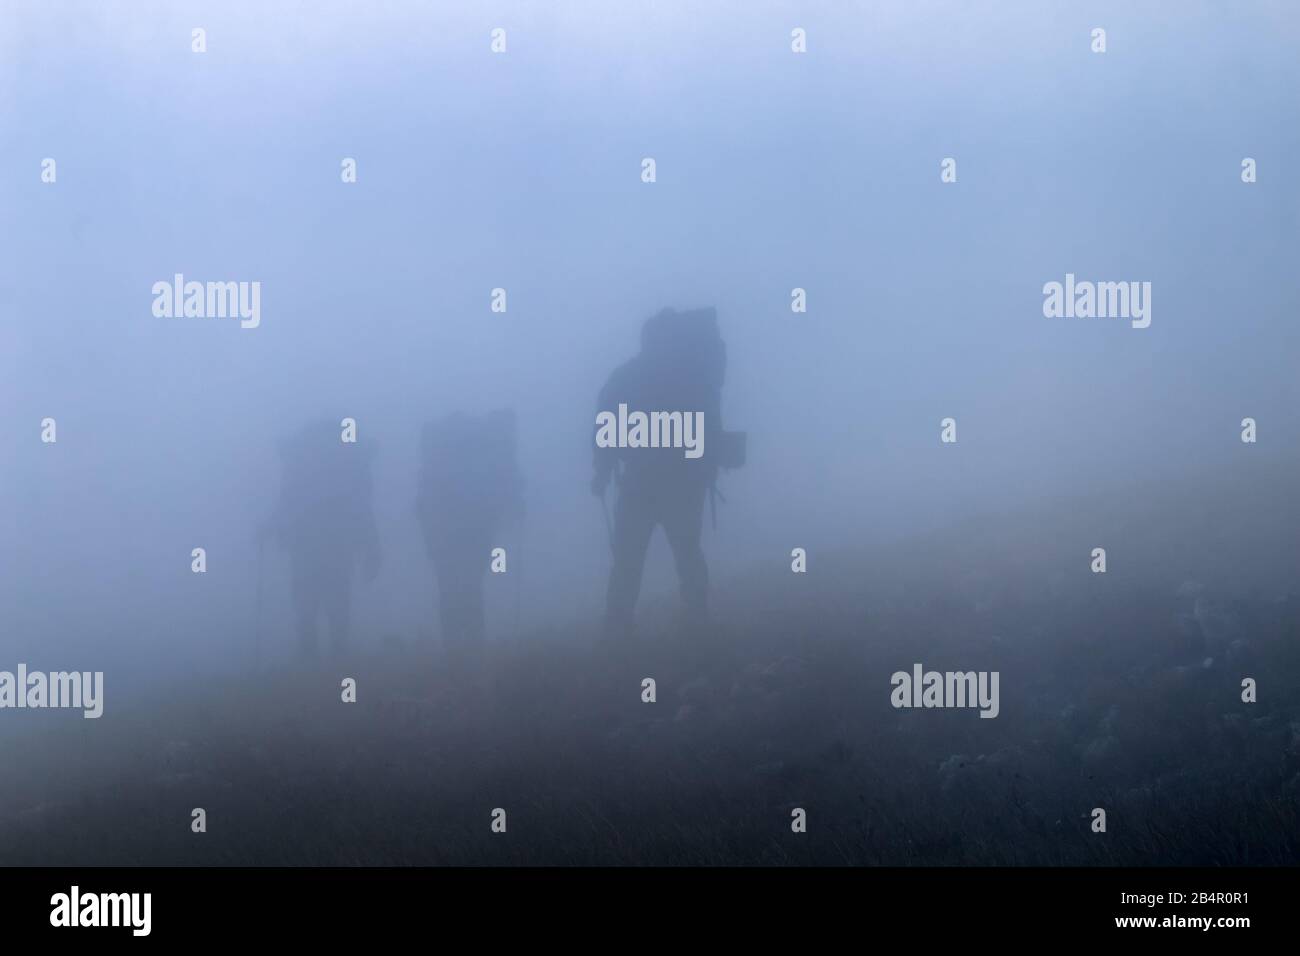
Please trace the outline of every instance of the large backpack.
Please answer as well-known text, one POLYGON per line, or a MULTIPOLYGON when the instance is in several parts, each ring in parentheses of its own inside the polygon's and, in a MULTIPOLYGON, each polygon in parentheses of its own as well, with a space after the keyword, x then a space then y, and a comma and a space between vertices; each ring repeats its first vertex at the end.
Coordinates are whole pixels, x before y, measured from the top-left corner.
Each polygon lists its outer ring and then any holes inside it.
POLYGON ((275 519, 282 541, 287 544, 329 536, 339 541, 360 540, 371 504, 371 462, 374 447, 370 444, 352 445, 341 443, 339 428, 330 420, 321 420, 310 423, 281 441, 279 446, 282 468, 280 493, 275 519))
POLYGON ((518 510, 521 484, 517 462, 515 417, 512 411, 498 410, 479 417, 456 413, 425 425, 422 433, 417 502, 424 519, 440 524, 457 521, 457 511, 464 511, 459 517, 467 519, 489 514, 497 517, 518 510))
POLYGON ((654 363, 663 363, 676 369, 682 376, 698 383, 701 387, 720 391, 724 383, 726 367, 726 349, 719 330, 715 307, 706 307, 698 309, 682 311, 665 309, 645 321, 642 329, 641 344, 642 358, 654 363))

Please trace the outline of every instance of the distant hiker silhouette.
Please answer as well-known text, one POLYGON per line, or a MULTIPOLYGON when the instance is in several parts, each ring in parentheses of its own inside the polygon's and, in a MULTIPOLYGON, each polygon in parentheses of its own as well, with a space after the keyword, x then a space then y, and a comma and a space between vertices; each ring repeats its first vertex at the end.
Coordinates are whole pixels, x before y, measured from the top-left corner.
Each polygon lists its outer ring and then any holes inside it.
POLYGON ((376 577, 381 559, 372 501, 371 445, 341 441, 341 428, 330 420, 310 424, 281 443, 282 478, 278 503, 263 530, 264 537, 273 537, 288 553, 299 650, 306 657, 318 652, 317 625, 322 614, 327 621, 332 651, 339 653, 346 647, 350 625, 352 577, 357 566, 367 583, 376 577))
POLYGON ((721 391, 725 377, 726 355, 714 308, 680 312, 667 308, 644 322, 640 353, 613 372, 598 396, 592 492, 603 499, 612 476, 618 489, 611 538, 613 562, 607 587, 605 629, 607 638, 631 632, 648 546, 655 527, 662 525, 674 558, 687 624, 698 625, 706 621, 708 594, 708 570, 700 541, 706 497, 715 494, 718 469, 744 465, 745 434, 721 428, 721 391))
POLYGON ((523 516, 522 483, 516 460, 516 422, 513 410, 499 410, 480 416, 454 414, 423 426, 416 510, 438 582, 440 625, 443 640, 451 649, 477 651, 484 639, 484 576, 489 568, 492 549, 501 545, 497 535, 508 522, 523 516))

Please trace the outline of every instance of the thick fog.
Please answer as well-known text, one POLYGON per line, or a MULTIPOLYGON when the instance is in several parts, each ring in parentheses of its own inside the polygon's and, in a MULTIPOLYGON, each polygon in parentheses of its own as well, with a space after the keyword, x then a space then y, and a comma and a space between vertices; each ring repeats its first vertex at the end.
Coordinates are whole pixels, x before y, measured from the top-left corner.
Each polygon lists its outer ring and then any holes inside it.
MULTIPOLYGON (((436 635, 434 576, 414 520, 420 427, 453 410, 515 409, 527 514, 504 538, 510 573, 487 576, 489 637, 542 641, 574 636, 599 618, 609 561, 605 522, 589 488, 595 395, 613 368, 637 352, 641 322, 663 307, 715 306, 729 354, 722 423, 748 432, 749 462, 721 479, 715 531, 706 518, 705 548, 717 594, 755 573, 787 570, 792 547, 808 549, 811 573, 850 554, 876 554, 937 531, 1095 518, 1116 534, 1053 543, 1085 567, 1091 547, 1110 546, 1113 572, 1203 578, 1272 588, 1294 573, 1296 455, 1300 434, 1295 256, 1300 204, 1289 164, 1300 153, 1298 25, 1293 5, 1033 3, 727 3, 21 4, 0 13, 0 404, 4 415, 0 666, 106 671, 111 692, 177 674, 229 673, 248 664, 259 636, 267 659, 292 657, 286 556, 256 539, 280 489, 276 441, 313 419, 352 420, 374 452, 374 493, 384 564, 373 584, 356 584, 352 638, 360 649, 436 635), (261 282, 260 322, 155 316, 152 286, 185 280, 261 282), (1150 283, 1148 328, 1124 319, 1045 317, 1043 286, 1080 280, 1150 283), (1107 30, 1106 55, 1089 50, 1090 29, 1107 30), (791 53, 793 28, 806 29, 808 54, 791 53), (191 52, 192 28, 206 29, 206 53, 191 52), (958 442, 941 443, 941 420, 952 417, 958 442), (1245 417, 1258 422, 1258 442, 1240 440, 1245 417), (1257 161, 1258 182, 1241 181, 1245 157, 1257 161), (506 29, 507 52, 490 51, 496 27, 506 29), (202 547, 208 570, 193 574, 191 550, 202 547), (42 442, 43 420, 57 422, 57 442, 42 442), (941 181, 944 159, 956 159, 956 182, 941 181), (356 183, 341 181, 344 160, 356 160, 356 183), (806 290, 806 312, 792 311, 793 289, 806 290), (46 158, 57 161, 57 181, 41 181, 46 158)), ((667 547, 654 539, 645 595, 676 592, 667 547)), ((995 565, 1003 539, 971 529, 973 551, 995 565)))

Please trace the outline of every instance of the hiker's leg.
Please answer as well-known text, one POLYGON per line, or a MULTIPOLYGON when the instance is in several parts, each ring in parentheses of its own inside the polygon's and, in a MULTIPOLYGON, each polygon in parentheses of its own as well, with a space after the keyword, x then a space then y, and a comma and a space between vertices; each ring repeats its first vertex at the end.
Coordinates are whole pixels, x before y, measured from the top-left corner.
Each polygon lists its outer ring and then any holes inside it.
POLYGON ((317 582, 305 557, 297 554, 291 554, 290 559, 291 594, 295 615, 299 655, 306 657, 314 657, 317 652, 317 644, 315 627, 319 609, 317 582))
POLYGON ((708 570, 701 543, 706 488, 685 487, 677 489, 665 510, 664 528, 673 555, 683 602, 688 618, 702 621, 707 610, 708 570))
POLYGON ((331 651, 336 655, 342 654, 347 647, 350 623, 351 599, 351 563, 331 568, 322 597, 330 630, 331 651))
POLYGON ((626 486, 620 490, 615 510, 613 538, 613 561, 607 589, 606 616, 607 631, 631 627, 633 613, 639 594, 646 555, 651 535, 657 522, 653 500, 647 490, 626 486))
POLYGON ((461 634, 462 641, 476 649, 485 641, 485 623, 484 600, 485 576, 489 573, 493 543, 493 535, 491 525, 485 521, 480 521, 465 529, 465 552, 459 568, 458 582, 461 634))
POLYGON ((435 572, 437 580, 437 596, 440 636, 444 647, 452 647, 458 640, 457 590, 456 567, 457 556, 455 550, 440 543, 434 555, 435 572))
POLYGON ((444 579, 446 583, 442 589, 444 604, 444 644, 464 651, 468 646, 483 641, 483 571, 474 554, 466 549, 454 565, 447 569, 444 579))

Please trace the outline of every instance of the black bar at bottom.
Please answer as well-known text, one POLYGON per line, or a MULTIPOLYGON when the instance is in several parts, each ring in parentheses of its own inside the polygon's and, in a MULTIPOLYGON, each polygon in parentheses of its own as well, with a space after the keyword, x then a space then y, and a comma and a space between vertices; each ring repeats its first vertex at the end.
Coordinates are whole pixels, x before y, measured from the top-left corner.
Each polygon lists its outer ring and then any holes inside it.
POLYGON ((571 934, 614 933, 609 939, 677 940, 661 934, 688 931, 764 939, 813 932, 922 934, 917 939, 956 938, 991 940, 1093 936, 1182 939, 1191 934, 1231 943, 1245 934, 1287 932, 1297 871, 1289 868, 1015 869, 648 869, 451 869, 35 868, 0 870, 0 916, 7 941, 36 935, 53 941, 74 932, 79 943, 107 942, 110 937, 209 942, 280 938, 334 944, 347 939, 375 941, 395 934, 464 931, 490 934, 493 941, 571 934), (148 935, 143 937, 143 896, 124 898, 121 894, 149 894, 148 935), (111 922, 115 916, 120 926, 71 926, 71 922, 111 922), (74 885, 78 914, 72 918, 74 885))

